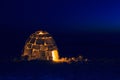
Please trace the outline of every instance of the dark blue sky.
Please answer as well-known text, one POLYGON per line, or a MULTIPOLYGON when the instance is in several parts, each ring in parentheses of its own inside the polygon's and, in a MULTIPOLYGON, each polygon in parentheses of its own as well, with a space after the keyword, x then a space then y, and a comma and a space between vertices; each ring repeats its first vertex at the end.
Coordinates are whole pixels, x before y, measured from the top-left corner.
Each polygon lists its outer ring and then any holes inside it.
POLYGON ((5 1, 0 1, 0 30, 1 38, 0 40, 1 44, 0 48, 2 49, 1 52, 2 55, 0 55, 1 57, 6 56, 6 53, 9 58, 13 55, 17 55, 22 53, 22 51, 24 44, 26 40, 29 36, 31 34, 37 30, 44 29, 50 33, 51 34, 52 34, 60 50, 60 53, 68 55, 72 55, 81 53, 81 54, 94 57, 97 56, 105 57, 109 56, 118 57, 120 56, 120 46, 120 37, 119 39, 120 33, 120 1, 112 0, 3 0, 5 1), (97 32, 103 32, 101 33, 95 33, 97 32), (10 47, 5 47, 8 46, 10 47))
POLYGON ((56 29, 57 31, 65 29, 67 29, 67 31, 74 31, 87 30, 87 31, 96 30, 102 29, 103 31, 105 28, 106 32, 108 30, 114 30, 112 29, 118 30, 120 25, 120 1, 112 0, 18 0, 3 0, 5 1, 1 2, 0 24, 5 24, 9 25, 7 27, 13 28, 15 27, 20 28, 21 28, 21 25, 23 29, 26 28, 33 29, 31 28, 43 25, 50 27, 52 29, 56 29), (11 26, 15 26, 13 27, 9 27, 11 26))
POLYGON ((0 0, 0 65, 0 79, 18 79, 16 78, 23 79, 27 78, 30 79, 36 79, 38 78, 43 79, 47 79, 51 78, 56 79, 79 80, 83 79, 90 80, 100 79, 101 80, 110 80, 114 79, 114 80, 119 78, 119 73, 120 69, 118 65, 119 65, 120 57, 120 0, 116 1, 117 0, 0 0), (15 59, 20 59, 23 52, 24 46, 26 41, 31 34, 40 29, 42 29, 48 31, 53 37, 57 45, 59 52, 60 57, 71 57, 81 55, 85 58, 87 58, 93 63, 77 66, 77 64, 69 65, 64 64, 62 65, 55 65, 50 66, 49 64, 44 64, 37 62, 28 64, 25 62, 18 64, 14 63, 10 64, 1 64, 1 63, 13 61, 15 59), (94 64, 94 62, 98 62, 97 61, 101 63, 103 64, 94 64))

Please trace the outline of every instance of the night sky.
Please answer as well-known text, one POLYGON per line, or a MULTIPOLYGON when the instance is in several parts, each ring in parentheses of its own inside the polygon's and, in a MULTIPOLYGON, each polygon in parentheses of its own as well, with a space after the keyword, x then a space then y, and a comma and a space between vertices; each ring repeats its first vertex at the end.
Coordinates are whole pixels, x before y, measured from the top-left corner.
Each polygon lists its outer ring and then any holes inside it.
POLYGON ((120 0, 0 0, 0 80, 120 80, 120 0), (60 57, 74 57, 72 56, 78 57, 78 55, 82 55, 84 58, 88 58, 89 62, 80 62, 69 64, 65 63, 57 64, 53 64, 40 61, 34 61, 28 62, 24 61, 18 62, 17 61, 21 60, 21 54, 23 53, 23 49, 26 41, 31 34, 39 30, 44 30, 50 33, 55 41, 57 45, 59 52, 60 57))
POLYGON ((120 1, 112 0, 11 0, 2 0, 4 1, 0 1, 0 30, 1 39, 0 37, 1 45, 0 47, 1 49, 0 55, 1 59, 6 59, 21 55, 24 44, 26 40, 29 36, 31 34, 38 30, 42 29, 47 31, 52 35, 56 42, 58 46, 61 55, 64 56, 76 56, 79 54, 81 54, 87 57, 98 58, 98 57, 103 58, 119 58, 120 56, 120 50, 119 52, 120 46, 120 1))

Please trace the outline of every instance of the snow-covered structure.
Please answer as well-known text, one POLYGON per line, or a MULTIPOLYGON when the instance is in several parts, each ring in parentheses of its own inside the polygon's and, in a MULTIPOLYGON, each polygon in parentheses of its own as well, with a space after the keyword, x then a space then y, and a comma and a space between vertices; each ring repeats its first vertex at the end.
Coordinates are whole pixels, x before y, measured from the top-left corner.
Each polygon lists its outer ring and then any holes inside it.
POLYGON ((29 60, 27 61, 34 60, 55 60, 59 58, 58 49, 54 40, 52 37, 48 32, 44 31, 40 30, 42 31, 37 31, 34 33, 30 35, 30 36, 27 40, 25 44, 22 56, 22 58, 29 60))

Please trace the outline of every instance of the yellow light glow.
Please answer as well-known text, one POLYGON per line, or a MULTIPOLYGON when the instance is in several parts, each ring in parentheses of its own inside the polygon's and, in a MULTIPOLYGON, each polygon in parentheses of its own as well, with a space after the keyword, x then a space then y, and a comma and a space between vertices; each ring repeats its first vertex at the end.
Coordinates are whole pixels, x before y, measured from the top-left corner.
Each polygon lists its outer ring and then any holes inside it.
POLYGON ((52 60, 54 61, 58 61, 59 59, 58 51, 57 50, 53 50, 52 53, 52 60))
POLYGON ((44 34, 41 30, 39 33, 40 34, 44 34))
POLYGON ((52 58, 53 62, 60 63, 65 62, 69 63, 73 61, 76 62, 78 62, 78 59, 74 57, 68 58, 67 57, 63 58, 64 57, 60 58, 59 59, 59 55, 57 50, 53 50, 52 53, 52 58))
POLYGON ((82 61, 87 62, 90 60, 86 58, 84 60, 83 56, 73 57, 60 57, 58 51, 57 45, 56 45, 54 40, 50 34, 48 32, 40 30, 41 31, 36 31, 35 33, 31 34, 27 41, 26 42, 24 48, 23 54, 20 56, 24 57, 22 58, 26 60, 27 59, 28 61, 35 60, 46 60, 51 61, 55 63, 65 63, 63 62, 67 63, 78 62, 84 62, 82 61))

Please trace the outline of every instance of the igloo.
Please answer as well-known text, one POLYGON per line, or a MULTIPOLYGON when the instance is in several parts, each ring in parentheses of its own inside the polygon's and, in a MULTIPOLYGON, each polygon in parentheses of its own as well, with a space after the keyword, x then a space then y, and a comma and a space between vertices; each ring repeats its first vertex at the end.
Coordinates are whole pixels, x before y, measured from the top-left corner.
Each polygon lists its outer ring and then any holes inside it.
POLYGON ((48 32, 40 30, 41 31, 36 31, 35 33, 31 34, 29 38, 27 40, 25 44, 22 56, 22 58, 29 60, 27 61, 34 60, 54 60, 52 61, 59 59, 58 49, 54 40, 50 34, 48 32))

